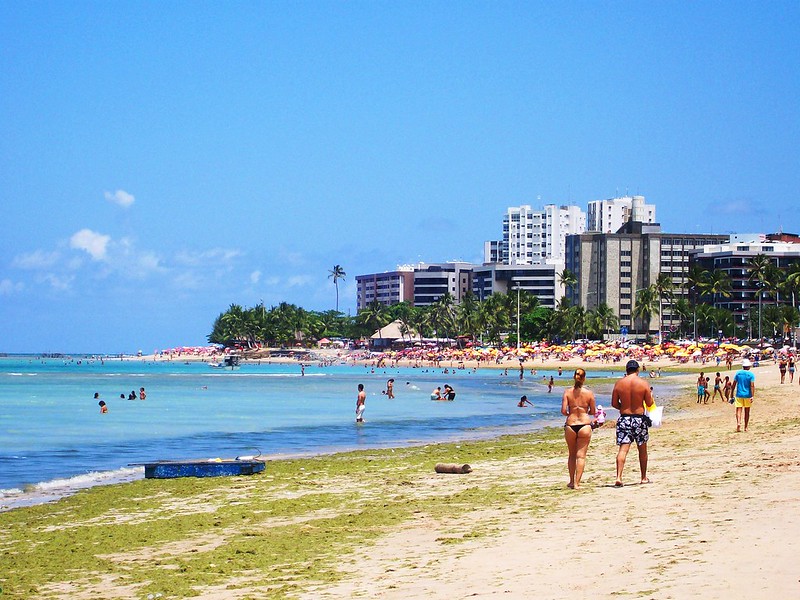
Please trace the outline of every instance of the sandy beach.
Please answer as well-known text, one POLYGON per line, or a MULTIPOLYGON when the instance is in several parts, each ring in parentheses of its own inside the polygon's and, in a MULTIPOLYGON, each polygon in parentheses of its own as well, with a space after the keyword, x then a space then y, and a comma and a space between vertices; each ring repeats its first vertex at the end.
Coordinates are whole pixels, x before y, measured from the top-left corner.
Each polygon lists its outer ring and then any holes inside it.
MULTIPOLYGON (((694 375, 669 378, 687 390, 668 402, 662 427, 651 431, 649 485, 640 485, 635 450, 628 456, 622 489, 613 487, 615 448, 612 422, 594 432, 581 490, 567 490, 566 449, 560 432, 514 437, 520 441, 434 447, 409 452, 407 460, 402 450, 343 455, 335 468, 308 461, 268 467, 269 476, 212 482, 168 484, 155 497, 147 497, 148 481, 96 489, 51 505, 21 509, 0 515, 0 545, 5 559, 0 581, 7 597, 104 598, 184 597, 180 585, 189 585, 195 597, 212 599, 243 598, 591 598, 619 596, 637 598, 774 598, 800 595, 800 427, 798 378, 781 386, 777 367, 770 361, 755 369, 757 390, 748 433, 735 433, 734 407, 723 402, 695 404, 694 375), (35 564, 37 545, 48 545, 52 531, 68 532, 71 540, 92 532, 82 550, 102 567, 73 566, 60 573, 35 564), (172 524, 170 535, 155 529, 123 542, 115 539, 123 524, 160 520, 171 522, 186 518, 193 524, 172 524), (470 462, 472 473, 461 475, 434 474, 432 464, 438 462, 470 462), (270 537, 286 526, 291 540, 277 567, 268 560, 279 544, 270 537), (340 499, 332 504, 299 507, 292 503, 313 496, 340 499), (223 560, 235 565, 250 553, 254 554, 238 567, 220 569, 223 560), (232 505, 241 505, 243 514, 227 519, 232 505), (19 570, 33 569, 20 588, 19 570), (97 510, 97 502, 114 503, 105 510, 97 510)), ((577 364, 560 362, 566 372, 577 364)))
MULTIPOLYGON (((479 522, 496 528, 496 535, 454 546, 441 543, 442 536, 453 535, 453 523, 437 523, 423 517, 350 558, 358 574, 347 578, 339 585, 310 592, 304 598, 493 598, 497 597, 590 598, 618 596, 640 598, 774 598, 800 595, 800 567, 797 562, 800 540, 800 385, 779 384, 778 369, 770 362, 756 370, 757 390, 749 433, 735 433, 734 407, 724 402, 697 405, 691 388, 667 410, 664 427, 651 431, 649 485, 638 485, 638 466, 633 449, 626 463, 624 488, 613 488, 615 447, 612 426, 599 429, 591 442, 583 488, 559 497, 557 505, 533 519, 509 506, 491 508, 476 514, 456 516, 470 530, 479 522)), ((557 486, 566 481, 565 457, 534 465, 517 460, 489 466, 475 465, 470 484, 479 485, 486 479, 501 478, 508 484, 557 486)), ((684 377, 688 388, 694 378, 684 377)))

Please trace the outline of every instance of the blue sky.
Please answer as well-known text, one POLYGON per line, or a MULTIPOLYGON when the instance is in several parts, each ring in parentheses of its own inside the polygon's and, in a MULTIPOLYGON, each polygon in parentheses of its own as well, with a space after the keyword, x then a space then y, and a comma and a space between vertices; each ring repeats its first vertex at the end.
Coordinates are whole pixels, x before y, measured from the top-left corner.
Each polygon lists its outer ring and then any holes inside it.
POLYGON ((273 305, 285 300, 316 311, 334 308, 335 292, 327 273, 335 263, 344 266, 340 308, 355 311, 355 276, 414 262, 481 261, 484 240, 499 238, 503 210, 510 205, 578 204, 628 193, 644 195, 667 232, 800 232, 797 209, 800 157, 800 4, 796 2, 99 2, 30 2, 4 2, 0 30, 0 352, 131 352, 204 342, 215 317, 231 303, 273 305))

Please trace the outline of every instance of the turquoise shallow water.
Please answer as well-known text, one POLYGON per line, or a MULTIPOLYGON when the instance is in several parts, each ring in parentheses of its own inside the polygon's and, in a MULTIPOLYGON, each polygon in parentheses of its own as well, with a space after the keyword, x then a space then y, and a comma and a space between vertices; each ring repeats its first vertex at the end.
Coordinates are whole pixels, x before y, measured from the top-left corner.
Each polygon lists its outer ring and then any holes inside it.
POLYGON ((206 363, 150 362, 135 360, 16 358, 0 358, 0 507, 39 501, 75 488, 143 476, 143 469, 129 464, 164 459, 227 457, 260 452, 265 455, 306 455, 358 448, 385 447, 492 436, 504 433, 528 431, 561 420, 558 387, 549 395, 540 378, 558 374, 543 370, 521 382, 516 371, 478 370, 444 374, 442 369, 374 369, 354 366, 306 367, 302 377, 299 364, 247 364, 234 371, 211 369, 206 363), (364 383, 368 394, 364 425, 353 423, 357 383, 364 383), (447 382, 458 391, 455 402, 431 402, 430 391, 447 382), (119 399, 142 386, 148 391, 146 401, 119 399), (396 398, 391 400, 381 393, 388 377, 394 377, 396 398), (521 409, 515 405, 521 394, 527 394, 536 407, 521 409), (94 393, 106 402, 110 412, 101 415, 94 393))

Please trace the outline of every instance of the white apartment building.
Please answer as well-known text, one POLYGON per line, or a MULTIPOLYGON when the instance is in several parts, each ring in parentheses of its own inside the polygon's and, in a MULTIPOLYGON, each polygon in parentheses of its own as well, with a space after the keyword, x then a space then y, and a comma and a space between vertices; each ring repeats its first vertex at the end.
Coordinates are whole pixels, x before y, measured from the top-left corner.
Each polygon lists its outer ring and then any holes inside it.
POLYGON ((611 199, 592 201, 588 202, 588 224, 586 232, 615 233, 629 221, 634 221, 646 224, 656 224, 656 209, 655 205, 646 204, 644 196, 625 196, 611 199))
POLYGON ((545 264, 563 266, 566 254, 566 235, 583 234, 586 230, 587 215, 577 206, 564 206, 548 205, 544 207, 546 228, 546 246, 545 250, 546 256, 545 264))
POLYGON ((485 263, 495 263, 518 266, 523 265, 564 264, 565 242, 566 235, 583 233, 586 229, 586 215, 578 206, 559 206, 551 204, 536 212, 528 205, 508 208, 503 218, 503 241, 490 241, 485 243, 484 252, 485 263))

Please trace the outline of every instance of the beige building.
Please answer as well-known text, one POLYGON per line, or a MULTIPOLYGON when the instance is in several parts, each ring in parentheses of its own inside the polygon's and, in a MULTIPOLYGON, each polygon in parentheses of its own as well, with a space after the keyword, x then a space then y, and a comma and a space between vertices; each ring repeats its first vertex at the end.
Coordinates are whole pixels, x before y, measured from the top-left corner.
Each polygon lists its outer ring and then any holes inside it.
MULTIPOLYGON (((621 327, 641 335, 658 332, 659 314, 652 313, 649 324, 633 319, 637 291, 655 283, 662 272, 671 275, 675 298, 688 298, 687 282, 691 253, 705 245, 727 241, 728 236, 707 234, 663 234, 658 223, 627 222, 617 233, 589 233, 567 237, 566 268, 575 273, 578 283, 573 290, 568 291, 568 299, 590 310, 602 303, 607 304, 619 318, 621 327)), ((663 304, 662 327, 665 334, 674 328, 679 318, 672 311, 670 302, 663 304)))

